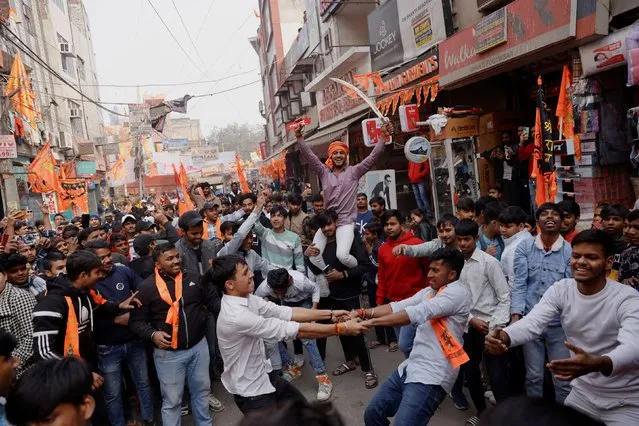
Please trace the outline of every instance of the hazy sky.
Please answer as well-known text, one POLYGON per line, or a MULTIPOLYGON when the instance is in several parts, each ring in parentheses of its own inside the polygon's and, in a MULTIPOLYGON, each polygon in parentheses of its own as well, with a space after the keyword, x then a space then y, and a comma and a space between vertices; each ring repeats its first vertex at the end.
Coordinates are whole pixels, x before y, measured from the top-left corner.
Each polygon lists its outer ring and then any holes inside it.
MULTIPOLYGON (((257 0, 173 0, 179 11, 197 48, 198 56, 180 20, 171 0, 150 0, 180 43, 200 70, 190 61, 173 39, 151 7, 148 0, 84 0, 90 23, 97 66, 99 84, 119 84, 126 85, 193 82, 215 80, 240 73, 244 74, 220 82, 168 87, 161 86, 140 88, 139 95, 165 93, 170 100, 187 94, 196 95, 221 91, 260 79, 258 57, 247 39, 255 35, 259 22, 252 11, 258 7, 257 0)), ((261 82, 216 96, 193 99, 188 103, 188 117, 201 119, 202 131, 205 137, 213 126, 223 126, 232 122, 258 124, 265 123, 258 111, 258 103, 262 98, 261 82)), ((102 102, 137 102, 139 91, 135 88, 100 88, 102 102)), ((182 114, 172 113, 176 118, 182 114)))

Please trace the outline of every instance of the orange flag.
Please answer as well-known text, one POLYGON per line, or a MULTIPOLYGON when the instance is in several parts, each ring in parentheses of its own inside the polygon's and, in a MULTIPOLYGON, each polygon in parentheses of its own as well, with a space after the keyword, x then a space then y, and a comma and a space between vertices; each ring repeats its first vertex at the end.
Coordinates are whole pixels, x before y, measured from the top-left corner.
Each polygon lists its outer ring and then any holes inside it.
POLYGON ((31 187, 31 192, 40 193, 50 192, 59 190, 59 185, 58 178, 55 172, 56 161, 53 157, 51 150, 50 143, 46 143, 37 155, 29 167, 27 167, 28 175, 28 180, 31 187))
POLYGON ((35 120, 37 109, 35 105, 35 97, 32 91, 30 80, 27 74, 19 52, 17 52, 12 66, 11 71, 4 93, 5 97, 17 90, 17 91, 11 98, 14 110, 27 119, 32 128, 36 128, 35 120))
POLYGON ((546 102, 541 77, 538 77, 538 91, 536 112, 533 163, 531 178, 535 179, 536 183, 536 192, 535 201, 538 206, 546 202, 554 202, 557 192, 557 188, 554 158, 554 142, 552 138, 552 127, 546 102))
POLYGON ((239 154, 237 152, 235 156, 236 160, 236 164, 238 177, 240 184, 240 188, 243 194, 244 193, 250 193, 250 188, 244 173, 240 160, 239 154))
POLYGON ((194 209, 194 206, 192 202, 188 193, 188 177, 185 169, 182 163, 180 163, 180 172, 176 171, 175 165, 172 165, 174 173, 178 196, 178 210, 179 216, 186 212, 194 209))
POLYGON ((83 213, 89 213, 88 202, 88 192, 86 180, 74 178, 75 179, 62 179, 60 182, 60 189, 58 193, 60 205, 60 210, 72 210, 74 215, 79 215, 83 213))
POLYGON ((567 65, 564 65, 563 70, 559 96, 559 98, 556 110, 556 114, 563 126, 561 131, 565 139, 573 139, 576 159, 581 159, 581 148, 579 135, 574 133, 574 126, 573 105, 571 100, 571 96, 567 93, 568 88, 570 88, 573 82, 573 77, 567 65))

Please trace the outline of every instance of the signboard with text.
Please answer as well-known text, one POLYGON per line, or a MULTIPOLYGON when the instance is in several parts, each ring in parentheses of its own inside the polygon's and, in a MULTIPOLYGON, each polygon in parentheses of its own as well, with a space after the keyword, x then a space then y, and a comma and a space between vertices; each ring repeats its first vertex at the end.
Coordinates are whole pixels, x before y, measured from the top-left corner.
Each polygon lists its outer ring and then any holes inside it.
POLYGON ((477 53, 485 52, 507 41, 507 16, 505 12, 505 7, 498 10, 481 19, 476 26, 476 30, 474 34, 474 46, 477 53))
POLYGON ((627 53, 627 48, 626 39, 634 26, 630 26, 600 39, 596 41, 580 47, 579 50, 582 66, 584 76, 588 76, 617 67, 625 65, 627 61, 626 57, 627 53))
POLYGON ((14 135, 0 135, 0 159, 9 159, 18 157, 17 152, 17 148, 14 135))
POLYGON ((440 0, 389 0, 368 15, 369 42, 371 51, 372 70, 376 71, 397 65, 411 60, 427 51, 445 39, 447 35, 452 32, 452 16, 448 6, 444 7, 444 2, 440 0))
POLYGON ((76 164, 77 174, 81 176, 92 176, 96 174, 97 172, 97 166, 95 161, 78 161, 76 164))

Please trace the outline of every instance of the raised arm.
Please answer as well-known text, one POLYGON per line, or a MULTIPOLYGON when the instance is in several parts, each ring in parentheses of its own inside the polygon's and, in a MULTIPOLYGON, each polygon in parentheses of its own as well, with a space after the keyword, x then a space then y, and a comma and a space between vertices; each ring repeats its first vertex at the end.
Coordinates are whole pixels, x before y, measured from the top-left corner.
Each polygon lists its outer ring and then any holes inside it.
POLYGON ((321 178, 326 170, 327 170, 327 166, 321 162, 321 160, 314 154, 310 148, 306 143, 302 135, 302 129, 304 128, 300 127, 295 130, 298 145, 302 156, 306 161, 311 169, 321 178))
POLYGON ((381 140, 376 145, 371 153, 362 161, 354 166, 353 166, 355 174, 358 178, 362 177, 365 173, 371 169, 373 165, 377 162, 383 153, 385 149, 385 142, 389 139, 393 132, 393 124, 389 121, 383 125, 381 133, 382 133, 381 140))
POLYGON ((225 251, 224 255, 225 254, 236 254, 241 246, 244 240, 253 227, 256 223, 259 217, 260 213, 254 210, 249 216, 241 225, 236 233, 230 241, 221 249, 225 251))

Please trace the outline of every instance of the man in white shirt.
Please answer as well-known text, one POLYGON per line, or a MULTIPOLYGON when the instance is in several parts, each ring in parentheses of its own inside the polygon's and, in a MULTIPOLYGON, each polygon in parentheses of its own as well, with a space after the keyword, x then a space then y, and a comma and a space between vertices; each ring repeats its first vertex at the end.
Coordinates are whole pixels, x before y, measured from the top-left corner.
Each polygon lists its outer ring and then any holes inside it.
POLYGON ((351 317, 373 318, 360 324, 368 328, 376 326, 402 326, 410 324, 418 327, 410 356, 388 377, 367 406, 364 417, 366 426, 389 425, 388 417, 394 417, 394 424, 410 426, 427 424, 441 402, 451 390, 459 371, 459 366, 469 360, 462 347, 464 330, 469 316, 471 298, 467 286, 458 281, 464 262, 463 258, 459 251, 451 248, 442 248, 432 253, 428 275, 430 286, 406 299, 369 309, 359 309, 351 313, 351 317))
POLYGON ((303 395, 291 384, 273 373, 270 362, 266 358, 263 340, 291 340, 295 338, 311 339, 336 335, 356 335, 365 330, 360 324, 353 320, 336 324, 321 324, 307 322, 331 319, 335 320, 348 317, 349 311, 316 310, 294 307, 280 306, 253 295, 253 274, 240 256, 222 256, 213 260, 211 268, 203 278, 202 284, 206 286, 213 285, 224 293, 221 304, 221 309, 217 324, 218 341, 225 368, 222 378, 222 382, 228 392, 232 394, 238 407, 244 414, 269 407, 288 399, 304 399, 303 395))
POLYGON ((611 426, 639 425, 639 293, 634 289, 607 278, 607 273, 612 267, 614 252, 614 243, 610 236, 599 230, 588 230, 580 233, 573 239, 570 266, 574 278, 565 278, 553 284, 544 294, 542 298, 525 317, 505 329, 497 328, 486 339, 486 349, 493 353, 505 353, 508 349, 525 343, 539 337, 552 320, 559 316, 567 338, 566 346, 570 351, 571 358, 550 361, 547 366, 558 379, 571 381, 572 388, 564 403, 611 426))
MULTIPOLYGON (((303 274, 297 271, 280 268, 268 272, 267 279, 256 290, 254 294, 259 297, 280 300, 282 305, 287 306, 317 309, 320 298, 320 289, 318 284, 312 281, 303 274)), ((329 399, 333 386, 330 379, 326 373, 325 365, 319 352, 315 339, 302 339, 301 342, 306 348, 310 357, 311 365, 314 369, 318 386, 317 399, 321 401, 329 399)), ((297 366, 284 344, 279 342, 279 350, 283 372, 283 378, 289 382, 301 376, 301 368, 297 366)))
MULTIPOLYGON (((465 259, 465 264, 461 274, 460 281, 468 286, 472 298, 468 329, 464 337, 464 349, 471 360, 462 367, 462 372, 468 383, 469 392, 479 416, 486 407, 480 369, 480 365, 484 359, 493 394, 498 402, 511 396, 508 380, 508 364, 506 355, 498 355, 484 354, 484 337, 491 329, 508 324, 510 320, 509 310, 510 306, 510 297, 509 288, 499 262, 496 258, 477 248, 477 243, 479 228, 475 220, 463 219, 455 227, 458 247, 465 259)), ((453 392, 460 391, 462 382, 459 378, 453 392)))

